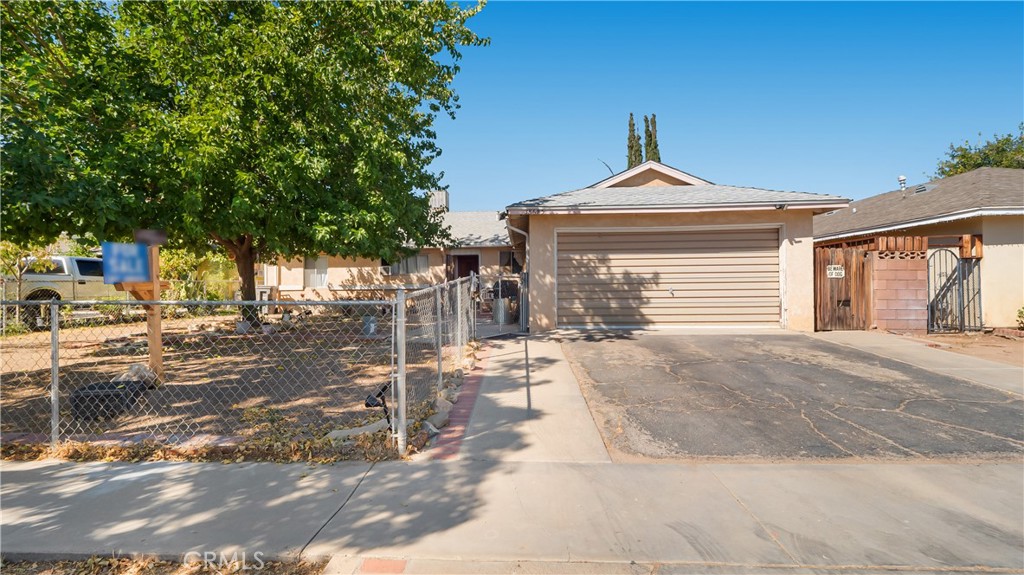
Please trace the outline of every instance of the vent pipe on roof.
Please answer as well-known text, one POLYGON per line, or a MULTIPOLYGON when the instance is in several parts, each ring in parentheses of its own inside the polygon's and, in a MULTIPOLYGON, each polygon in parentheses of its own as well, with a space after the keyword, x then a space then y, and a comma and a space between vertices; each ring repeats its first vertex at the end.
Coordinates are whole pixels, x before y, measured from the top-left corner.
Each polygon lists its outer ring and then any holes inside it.
POLYGON ((898 180, 901 192, 906 190, 906 183, 907 179, 905 175, 900 175, 899 177, 898 175, 898 180))

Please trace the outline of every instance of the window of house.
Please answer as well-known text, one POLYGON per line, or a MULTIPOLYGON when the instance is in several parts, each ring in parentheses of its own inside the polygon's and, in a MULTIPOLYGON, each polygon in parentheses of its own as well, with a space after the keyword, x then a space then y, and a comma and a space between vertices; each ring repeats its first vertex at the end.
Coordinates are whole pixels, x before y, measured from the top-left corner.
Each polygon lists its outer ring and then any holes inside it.
POLYGON ((317 256, 313 257, 306 257, 304 260, 304 285, 308 288, 312 288, 327 287, 327 276, 328 260, 327 256, 317 256))
POLYGON ((415 255, 406 258, 396 263, 388 263, 382 260, 382 266, 388 269, 389 275, 401 275, 408 274, 425 273, 429 271, 429 259, 427 255, 415 255))
POLYGON ((263 285, 271 286, 275 286, 279 284, 278 267, 276 264, 265 264, 263 270, 263 285))
POLYGON ((502 273, 519 273, 523 270, 520 262, 516 259, 516 255, 514 251, 501 251, 499 254, 499 265, 502 273))

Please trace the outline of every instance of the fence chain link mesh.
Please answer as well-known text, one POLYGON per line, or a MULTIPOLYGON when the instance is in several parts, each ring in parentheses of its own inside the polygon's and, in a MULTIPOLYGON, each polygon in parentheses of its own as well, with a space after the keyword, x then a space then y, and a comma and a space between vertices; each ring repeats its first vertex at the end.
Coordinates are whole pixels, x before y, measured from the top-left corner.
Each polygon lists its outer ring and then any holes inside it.
POLYGON ((252 302, 185 301, 161 302, 160 374, 154 379, 147 320, 148 305, 133 301, 75 302, 4 302, 2 353, 0 357, 0 428, 4 439, 40 444, 55 441, 139 441, 149 439, 173 445, 243 442, 269 420, 286 421, 297 439, 318 438, 333 430, 351 428, 383 417, 383 411, 365 405, 368 396, 380 393, 386 384, 396 381, 396 345, 406 345, 406 406, 396 405, 394 384, 387 398, 391 410, 432 402, 446 379, 460 369, 474 328, 471 280, 465 279, 409 293, 405 300, 406 330, 395 333, 396 300, 252 302))

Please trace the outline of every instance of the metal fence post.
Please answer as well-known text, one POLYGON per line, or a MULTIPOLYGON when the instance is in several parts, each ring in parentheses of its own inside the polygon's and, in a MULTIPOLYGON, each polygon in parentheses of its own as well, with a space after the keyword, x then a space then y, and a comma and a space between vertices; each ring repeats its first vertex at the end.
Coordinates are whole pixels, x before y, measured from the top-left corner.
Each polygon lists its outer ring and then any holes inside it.
POLYGON ((60 437, 59 386, 59 305, 53 299, 50 303, 51 343, 51 388, 50 392, 51 408, 51 447, 57 447, 60 437))
POLYGON ((406 356, 407 335, 406 330, 406 295, 404 289, 399 288, 397 293, 396 310, 396 326, 395 330, 396 338, 395 344, 397 355, 397 395, 398 407, 395 420, 398 428, 396 432, 399 455, 405 454, 407 447, 407 423, 406 356))
POLYGON ((465 316, 462 305, 463 300, 462 295, 463 281, 456 282, 456 312, 458 320, 457 321, 457 337, 456 344, 458 359, 461 359, 462 351, 464 344, 464 331, 465 316))
POLYGON ((435 332, 436 338, 437 368, 438 368, 437 379, 437 391, 443 389, 443 348, 442 309, 442 295, 441 297, 442 286, 438 286, 435 290, 436 314, 436 328, 435 332))

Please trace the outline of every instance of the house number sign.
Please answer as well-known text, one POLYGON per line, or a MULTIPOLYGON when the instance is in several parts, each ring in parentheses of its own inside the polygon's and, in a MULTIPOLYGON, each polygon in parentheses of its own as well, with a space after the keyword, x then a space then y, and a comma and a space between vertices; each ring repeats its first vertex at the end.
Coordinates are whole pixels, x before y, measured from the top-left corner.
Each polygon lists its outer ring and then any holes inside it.
POLYGON ((826 272, 827 278, 834 279, 840 279, 845 278, 845 270, 844 266, 840 265, 826 265, 826 272))

